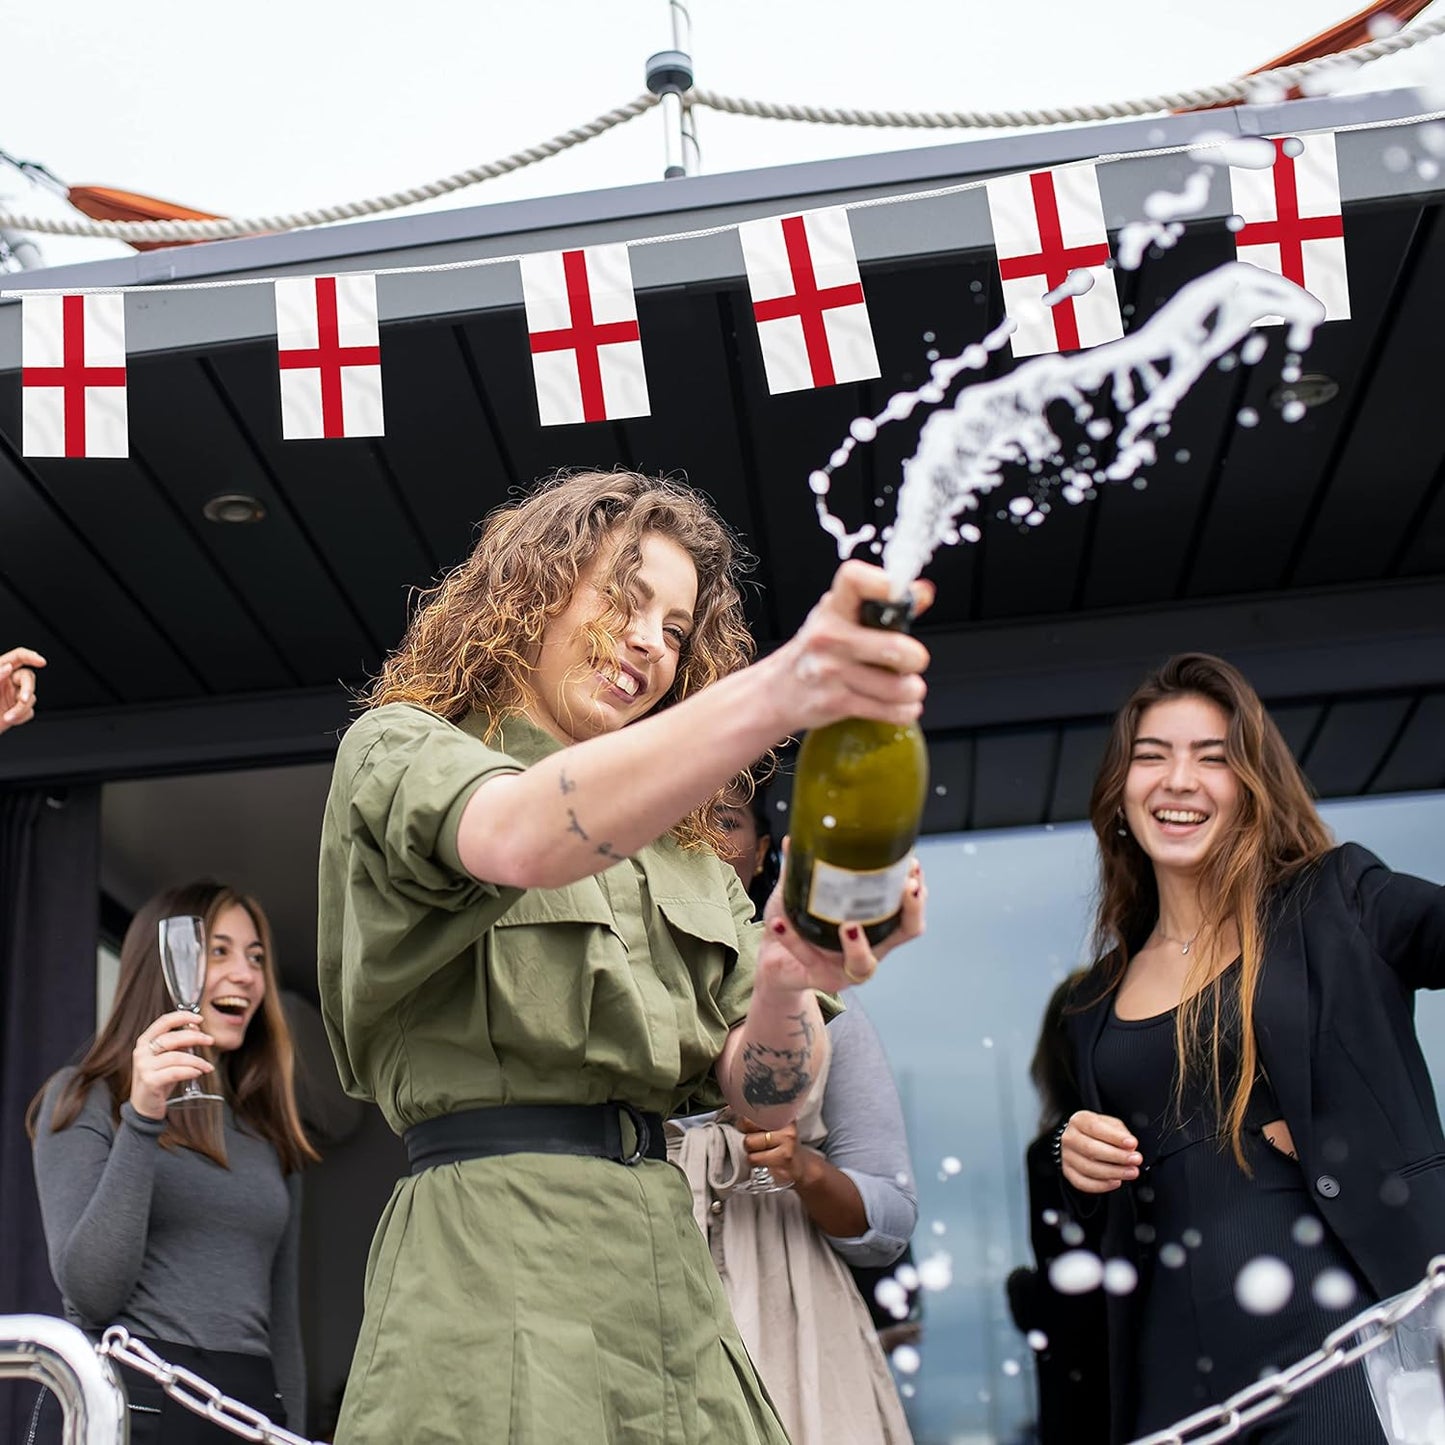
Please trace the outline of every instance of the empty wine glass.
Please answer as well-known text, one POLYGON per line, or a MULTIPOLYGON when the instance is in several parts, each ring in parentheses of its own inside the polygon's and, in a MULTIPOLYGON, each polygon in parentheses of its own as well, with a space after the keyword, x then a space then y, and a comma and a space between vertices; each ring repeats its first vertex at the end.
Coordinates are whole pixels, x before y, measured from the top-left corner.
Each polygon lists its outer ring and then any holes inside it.
MULTIPOLYGON (((162 918, 159 924, 159 949, 166 986, 172 1001, 177 1008, 196 1014, 199 1026, 200 1006, 207 974, 207 954, 204 919, 186 915, 162 918)), ((222 1096, 205 1092, 195 1077, 186 1080, 168 1101, 168 1107, 220 1102, 222 1096)))

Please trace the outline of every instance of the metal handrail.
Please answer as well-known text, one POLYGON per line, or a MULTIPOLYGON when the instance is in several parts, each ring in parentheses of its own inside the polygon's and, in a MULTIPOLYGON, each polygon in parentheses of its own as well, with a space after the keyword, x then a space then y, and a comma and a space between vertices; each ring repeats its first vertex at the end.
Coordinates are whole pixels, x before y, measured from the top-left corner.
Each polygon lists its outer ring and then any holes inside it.
POLYGON ((55 1316, 31 1315, 0 1316, 0 1379, 29 1379, 47 1387, 57 1398, 64 1414, 63 1445, 129 1445, 129 1423, 126 1396, 114 1366, 97 1352, 94 1342, 77 1327, 55 1316))

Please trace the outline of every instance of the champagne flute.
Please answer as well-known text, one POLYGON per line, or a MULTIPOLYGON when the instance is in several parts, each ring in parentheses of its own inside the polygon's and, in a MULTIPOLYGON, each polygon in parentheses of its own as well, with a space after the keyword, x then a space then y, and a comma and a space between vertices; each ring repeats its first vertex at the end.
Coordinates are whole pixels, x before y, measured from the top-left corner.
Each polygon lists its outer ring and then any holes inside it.
MULTIPOLYGON (((162 918, 159 924, 159 947, 164 977, 170 997, 176 1008, 196 1014, 199 1029, 200 1005, 207 974, 207 952, 204 920, 200 917, 184 915, 162 918)), ((168 1108, 221 1101, 221 1096, 203 1090, 195 1077, 186 1080, 168 1101, 168 1108)))
MULTIPOLYGON (((765 1166, 752 1166, 748 1178, 737 1183, 731 1191, 735 1194, 762 1194, 790 1191, 793 1187, 792 1182, 780 1182, 772 1174, 770 1169, 765 1166)), ((747 1132, 730 1109, 724 1109, 719 1116, 719 1122, 727 1123, 741 1132, 747 1132)))

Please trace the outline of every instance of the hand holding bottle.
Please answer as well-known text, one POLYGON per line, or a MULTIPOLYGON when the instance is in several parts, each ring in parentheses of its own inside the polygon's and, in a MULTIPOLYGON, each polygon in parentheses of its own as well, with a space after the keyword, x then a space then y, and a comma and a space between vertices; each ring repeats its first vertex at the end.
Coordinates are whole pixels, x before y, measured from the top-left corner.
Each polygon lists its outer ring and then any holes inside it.
POLYGON ((797 930, 784 908, 789 846, 784 840, 784 874, 768 902, 764 914, 764 933, 758 963, 760 979, 784 989, 810 988, 833 994, 871 979, 881 958, 894 948, 924 934, 926 918, 927 888, 921 865, 916 858, 910 858, 896 925, 880 943, 870 943, 868 930, 861 925, 844 925, 839 931, 838 947, 825 947, 811 941, 797 930))
MULTIPOLYGON (((892 601, 893 586, 881 568, 850 559, 839 567, 827 592, 813 608, 797 633, 766 661, 774 671, 773 697, 782 715, 780 732, 792 732, 815 728, 842 718, 858 717, 901 725, 916 722, 927 689, 920 675, 930 661, 927 650, 918 640, 901 633, 865 626, 860 619, 864 603, 892 601)), ((933 584, 919 580, 912 584, 913 616, 921 614, 933 602, 933 584)))

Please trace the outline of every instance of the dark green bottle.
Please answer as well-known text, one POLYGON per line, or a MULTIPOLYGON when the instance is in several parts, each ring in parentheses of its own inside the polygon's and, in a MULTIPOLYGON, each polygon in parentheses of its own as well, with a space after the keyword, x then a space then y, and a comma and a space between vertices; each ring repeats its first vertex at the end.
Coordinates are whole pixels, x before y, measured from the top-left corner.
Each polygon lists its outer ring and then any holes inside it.
MULTIPOLYGON (((875 945, 897 929, 913 846, 921 820, 928 784, 927 749, 921 728, 855 718, 842 720, 808 732, 800 749, 792 798, 787 867, 783 903, 788 918, 803 937, 825 948, 840 949, 839 926, 852 923, 864 926, 868 939, 875 945)), ((912 604, 865 602, 860 619, 865 625, 908 632, 912 604)))

